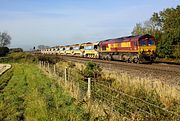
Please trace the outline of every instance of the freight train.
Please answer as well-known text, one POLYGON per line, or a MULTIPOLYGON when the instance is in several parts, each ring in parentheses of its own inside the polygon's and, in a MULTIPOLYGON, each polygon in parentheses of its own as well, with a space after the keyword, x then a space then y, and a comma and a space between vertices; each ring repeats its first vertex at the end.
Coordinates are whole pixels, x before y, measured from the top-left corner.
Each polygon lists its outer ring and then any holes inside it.
POLYGON ((96 58, 106 60, 118 60, 130 62, 139 63, 147 61, 151 62, 155 59, 156 55, 156 43, 157 43, 155 39, 152 35, 146 34, 144 35, 130 36, 118 38, 103 40, 98 42, 92 43, 91 42, 79 44, 70 45, 62 46, 58 46, 46 49, 41 50, 41 53, 44 54, 50 54, 63 55, 74 56, 90 58, 96 58))

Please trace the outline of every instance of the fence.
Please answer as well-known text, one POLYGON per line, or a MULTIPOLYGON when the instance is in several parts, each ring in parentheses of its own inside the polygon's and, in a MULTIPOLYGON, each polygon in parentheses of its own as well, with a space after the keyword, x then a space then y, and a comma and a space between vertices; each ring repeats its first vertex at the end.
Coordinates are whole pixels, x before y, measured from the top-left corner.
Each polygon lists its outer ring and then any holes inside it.
POLYGON ((47 62, 40 61, 39 63, 40 67, 44 68, 47 72, 52 74, 58 78, 60 84, 65 86, 68 89, 74 94, 80 94, 80 96, 75 97, 81 99, 85 97, 89 100, 97 100, 101 102, 105 103, 111 107, 113 111, 118 111, 121 115, 125 116, 130 117, 135 114, 136 114, 142 118, 146 118, 154 120, 167 120, 171 119, 176 120, 180 120, 180 112, 176 112, 168 110, 161 104, 152 103, 152 101, 146 100, 145 99, 133 96, 126 93, 122 90, 113 89, 110 83, 89 78, 84 78, 81 74, 77 73, 79 71, 75 69, 77 68, 62 68, 55 66, 57 65, 52 65, 47 62))

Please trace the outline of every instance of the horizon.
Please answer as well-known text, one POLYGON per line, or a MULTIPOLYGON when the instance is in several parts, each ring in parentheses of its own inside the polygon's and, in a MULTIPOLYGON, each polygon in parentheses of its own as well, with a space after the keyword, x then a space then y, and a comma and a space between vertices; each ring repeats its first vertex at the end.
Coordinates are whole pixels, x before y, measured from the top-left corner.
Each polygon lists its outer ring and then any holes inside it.
POLYGON ((152 16, 153 12, 158 12, 163 10, 163 9, 175 7, 179 4, 178 0, 168 0, 164 1, 162 0, 158 1, 158 2, 154 0, 150 1, 137 1, 129 0, 125 1, 111 0, 86 0, 88 1, 79 0, 75 1, 71 0, 63 1, 54 0, 53 2, 48 0, 33 0, 29 1, 17 0, 5 0, 1 1, 0 16, 0 32, 7 32, 12 38, 10 48, 23 48, 23 50, 29 50, 39 45, 52 46, 64 45, 80 43, 89 42, 93 42, 107 39, 112 38, 116 38, 124 36, 130 36, 136 23, 141 23, 147 20, 152 16))

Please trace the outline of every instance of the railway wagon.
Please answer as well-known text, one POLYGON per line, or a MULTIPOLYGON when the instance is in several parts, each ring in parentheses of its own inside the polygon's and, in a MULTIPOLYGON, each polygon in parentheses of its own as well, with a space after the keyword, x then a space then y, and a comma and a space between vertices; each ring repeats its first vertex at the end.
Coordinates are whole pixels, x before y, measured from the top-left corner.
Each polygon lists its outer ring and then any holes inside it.
POLYGON ((47 48, 49 49, 45 49, 45 54, 52 54, 53 52, 52 53, 52 48, 47 48))
POLYGON ((59 46, 58 48, 57 55, 65 55, 65 50, 64 52, 65 48, 64 46, 59 46))
POLYGON ((46 49, 42 49, 39 51, 43 54, 46 54, 46 49))
POLYGON ((51 54, 55 54, 54 55, 58 54, 58 52, 59 48, 57 47, 52 47, 51 50, 51 54))
POLYGON ((99 42, 94 42, 96 43, 87 42, 89 43, 84 43, 83 46, 84 46, 84 50, 83 53, 84 57, 95 58, 99 58, 99 52, 98 54, 99 45, 98 47, 99 42))
POLYGON ((73 48, 71 45, 68 45, 63 48, 65 48, 64 53, 66 55, 72 55, 73 50, 72 52, 73 48))
POLYGON ((131 36, 119 38, 100 41, 99 46, 99 56, 101 59, 112 60, 121 60, 129 62, 133 62, 138 63, 136 62, 152 61, 155 57, 156 45, 156 41, 154 37, 148 34, 145 35, 131 36))
POLYGON ((75 44, 73 45, 72 46, 72 56, 78 56, 83 57, 84 46, 81 44, 75 44))

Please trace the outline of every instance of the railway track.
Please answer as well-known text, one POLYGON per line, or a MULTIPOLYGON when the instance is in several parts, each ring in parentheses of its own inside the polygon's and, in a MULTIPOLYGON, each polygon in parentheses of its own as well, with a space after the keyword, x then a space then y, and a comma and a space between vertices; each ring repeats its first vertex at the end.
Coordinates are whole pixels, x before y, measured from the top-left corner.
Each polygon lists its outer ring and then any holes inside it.
POLYGON ((110 61, 94 59, 86 58, 73 57, 65 56, 60 56, 65 60, 66 60, 74 62, 85 63, 89 61, 91 61, 95 62, 101 66, 102 67, 111 71, 115 71, 120 73, 121 72, 125 72, 134 77, 139 77, 153 79, 158 79, 158 80, 166 82, 172 85, 180 85, 180 67, 179 65, 161 64, 138 64, 128 63, 116 61, 110 61))
POLYGON ((155 79, 159 80, 163 82, 166 82, 171 85, 176 85, 180 86, 180 65, 176 65, 160 63, 146 64, 141 64, 127 63, 119 61, 111 61, 95 59, 87 58, 75 57, 71 56, 55 55, 47 55, 49 56, 53 56, 59 59, 69 61, 81 63, 87 63, 88 61, 92 61, 98 64, 103 68, 110 71, 114 71, 118 73, 120 73, 124 72, 131 76, 132 77, 138 77, 142 78, 155 79))

